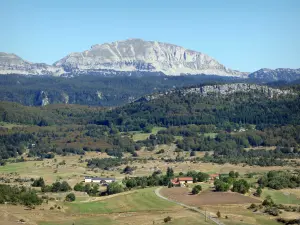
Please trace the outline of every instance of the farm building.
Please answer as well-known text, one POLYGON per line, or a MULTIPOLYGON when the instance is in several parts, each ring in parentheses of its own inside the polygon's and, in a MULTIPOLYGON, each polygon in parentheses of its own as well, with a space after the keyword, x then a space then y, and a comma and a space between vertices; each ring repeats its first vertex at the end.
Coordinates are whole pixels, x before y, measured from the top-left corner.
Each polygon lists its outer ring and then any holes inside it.
POLYGON ((85 178, 84 182, 87 183, 93 183, 104 184, 108 184, 114 182, 115 182, 115 178, 109 178, 93 177, 85 177, 85 178))
POLYGON ((189 184, 193 183, 193 178, 191 177, 177 177, 179 178, 175 178, 171 180, 171 183, 175 186, 187 186, 185 185, 189 184))
POLYGON ((209 177, 210 175, 210 180, 213 181, 216 179, 219 179, 219 176, 221 175, 217 174, 210 174, 209 177))

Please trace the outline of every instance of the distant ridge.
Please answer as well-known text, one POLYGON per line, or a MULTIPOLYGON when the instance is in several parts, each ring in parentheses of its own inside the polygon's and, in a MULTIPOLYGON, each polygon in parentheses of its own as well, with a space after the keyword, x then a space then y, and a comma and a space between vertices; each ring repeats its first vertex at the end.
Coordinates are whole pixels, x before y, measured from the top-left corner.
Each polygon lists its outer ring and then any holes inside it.
POLYGON ((271 69, 264 68, 257 71, 250 74, 249 73, 249 78, 261 80, 269 82, 282 80, 283 81, 293 81, 299 79, 300 79, 300 68, 298 69, 280 68, 272 70, 273 69, 271 69))

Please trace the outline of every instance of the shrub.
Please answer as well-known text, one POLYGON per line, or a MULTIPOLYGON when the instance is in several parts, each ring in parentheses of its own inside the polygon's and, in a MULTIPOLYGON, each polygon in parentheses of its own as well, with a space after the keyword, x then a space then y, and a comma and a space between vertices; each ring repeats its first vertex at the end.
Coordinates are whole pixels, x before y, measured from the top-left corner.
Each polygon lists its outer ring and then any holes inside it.
POLYGON ((202 189, 203 188, 199 185, 195 185, 197 186, 194 186, 192 190, 192 194, 194 194, 194 195, 199 193, 202 189))
POLYGON ((257 208, 256 204, 252 203, 248 208, 249 209, 256 209, 257 208))
POLYGON ((110 183, 107 188, 107 193, 110 195, 122 192, 124 191, 124 189, 122 185, 116 182, 112 182, 114 183, 110 183))
POLYGON ((164 222, 167 223, 171 221, 173 219, 169 216, 165 218, 164 217, 164 222))
POLYGON ((279 209, 278 209, 275 207, 269 207, 271 208, 266 208, 265 211, 265 213, 269 213, 267 214, 274 216, 278 216, 280 212, 279 209))
POLYGON ((214 183, 215 187, 215 190, 219 192, 224 192, 229 190, 230 186, 229 184, 220 180, 216 180, 214 183))
POLYGON ((267 196, 263 202, 262 205, 265 206, 271 206, 269 207, 274 206, 274 202, 271 197, 272 196, 267 196))
POLYGON ((260 197, 262 193, 262 188, 260 187, 258 187, 255 193, 255 196, 260 197))
POLYGON ((234 181, 232 191, 235 192, 241 193, 244 194, 248 192, 250 188, 250 186, 246 180, 242 179, 240 180, 234 181))
POLYGON ((74 193, 70 193, 66 196, 65 200, 69 202, 75 201, 76 198, 74 193))
POLYGON ((44 187, 45 185, 44 179, 41 177, 38 179, 34 180, 34 182, 32 184, 33 187, 44 187))

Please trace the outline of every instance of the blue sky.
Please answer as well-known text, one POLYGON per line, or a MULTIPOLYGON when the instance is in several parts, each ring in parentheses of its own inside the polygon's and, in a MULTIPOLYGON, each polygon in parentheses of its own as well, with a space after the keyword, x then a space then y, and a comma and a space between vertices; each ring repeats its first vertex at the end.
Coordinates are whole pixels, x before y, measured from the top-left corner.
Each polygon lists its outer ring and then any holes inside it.
POLYGON ((29 0, 25 1, 17 0, 0 0, 0 51, 14 53, 29 61, 38 62, 53 63, 71 52, 76 52, 89 49, 93 44, 98 44, 131 38, 141 38, 147 40, 155 40, 179 45, 208 54, 229 68, 250 72, 262 68, 300 68, 300 0, 168 0, 111 0, 107 1, 97 0, 29 0))

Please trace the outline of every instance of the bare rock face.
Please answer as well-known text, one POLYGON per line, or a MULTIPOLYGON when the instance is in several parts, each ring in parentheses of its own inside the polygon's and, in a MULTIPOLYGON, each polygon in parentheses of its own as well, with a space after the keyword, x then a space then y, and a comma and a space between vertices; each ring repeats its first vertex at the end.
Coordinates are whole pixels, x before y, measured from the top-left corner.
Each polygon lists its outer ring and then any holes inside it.
POLYGON ((270 82, 271 81, 279 81, 277 80, 291 81, 295 80, 300 79, 300 69, 299 69, 279 68, 274 70, 265 68, 249 74, 249 78, 257 79, 270 82))
POLYGON ((63 74, 64 72, 63 68, 59 67, 52 66, 42 63, 32 63, 24 60, 18 56, 14 54, 4 53, 5 52, 0 52, 0 74, 10 74, 31 75, 50 75, 57 76, 63 74))
POLYGON ((72 53, 53 64, 57 67, 63 67, 67 72, 76 73, 84 73, 87 71, 94 72, 100 70, 131 71, 140 71, 161 72, 167 75, 200 74, 209 74, 225 76, 233 76, 246 77, 248 73, 243 73, 238 71, 229 69, 224 66, 209 56, 200 52, 189 50, 182 47, 170 44, 153 41, 146 41, 139 39, 130 39, 128 40, 91 46, 91 49, 80 53, 72 53))
POLYGON ((163 93, 159 93, 151 95, 145 96, 138 100, 136 101, 151 101, 176 92, 183 96, 190 94, 196 94, 202 96, 207 96, 211 94, 217 95, 222 97, 228 95, 240 92, 248 93, 249 92, 258 92, 264 94, 266 97, 271 98, 276 98, 281 96, 290 95, 295 95, 295 93, 290 90, 286 90, 274 88, 269 87, 269 86, 253 84, 241 83, 235 83, 233 84, 208 85, 202 86, 189 88, 185 88, 177 90, 171 90, 163 93))

